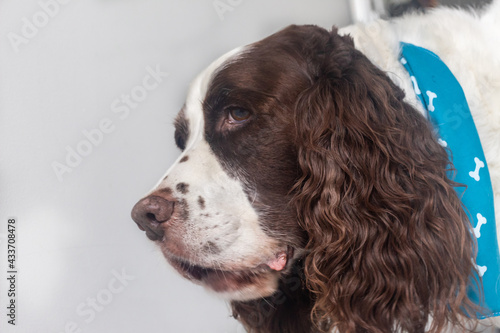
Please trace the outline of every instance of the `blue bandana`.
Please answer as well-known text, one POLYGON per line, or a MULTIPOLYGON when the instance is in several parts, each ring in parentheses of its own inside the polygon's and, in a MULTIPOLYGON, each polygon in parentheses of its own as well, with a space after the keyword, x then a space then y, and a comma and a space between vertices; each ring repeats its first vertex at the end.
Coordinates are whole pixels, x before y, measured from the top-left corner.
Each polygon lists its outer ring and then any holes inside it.
POLYGON ((440 138, 438 142, 452 153, 450 157, 456 170, 456 174, 448 176, 455 181, 467 186, 466 190, 462 187, 456 189, 469 214, 470 221, 474 224, 474 234, 477 239, 478 253, 476 260, 478 272, 482 280, 484 295, 478 295, 477 288, 470 288, 469 297, 486 310, 484 314, 478 314, 479 318, 500 316, 500 257, 496 233, 493 192, 488 168, 479 137, 462 88, 452 73, 437 55, 428 50, 411 44, 401 43, 401 52, 400 61, 409 73, 416 94, 428 112, 428 118, 432 123, 440 138))

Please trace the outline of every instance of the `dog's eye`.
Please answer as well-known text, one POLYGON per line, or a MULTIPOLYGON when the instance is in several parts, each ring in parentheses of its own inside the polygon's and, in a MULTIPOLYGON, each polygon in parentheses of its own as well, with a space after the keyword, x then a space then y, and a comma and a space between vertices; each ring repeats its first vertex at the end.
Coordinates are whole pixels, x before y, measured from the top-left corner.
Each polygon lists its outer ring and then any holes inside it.
POLYGON ((247 110, 242 108, 236 107, 229 109, 228 117, 228 121, 231 123, 237 123, 235 124, 241 123, 247 120, 250 116, 250 112, 247 110))

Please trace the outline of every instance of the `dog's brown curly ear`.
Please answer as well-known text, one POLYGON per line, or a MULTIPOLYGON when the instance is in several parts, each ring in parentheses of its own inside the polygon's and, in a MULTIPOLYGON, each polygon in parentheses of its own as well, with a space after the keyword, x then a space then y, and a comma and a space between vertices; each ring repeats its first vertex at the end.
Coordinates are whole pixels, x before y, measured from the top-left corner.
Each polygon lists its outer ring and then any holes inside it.
POLYGON ((294 203, 301 227, 309 234, 305 264, 306 282, 316 298, 313 313, 314 321, 343 332, 392 332, 399 329, 409 332, 423 332, 429 316, 434 317, 429 332, 439 332, 448 322, 460 326, 468 314, 474 314, 476 310, 466 295, 469 277, 474 271, 474 244, 467 216, 446 172, 450 167, 446 151, 438 144, 428 123, 418 112, 403 101, 404 93, 391 82, 389 78, 353 47, 348 37, 342 37, 333 31, 327 44, 324 63, 316 65, 324 72, 311 74, 311 85, 298 98, 295 108, 295 126, 301 176, 294 188, 294 203))

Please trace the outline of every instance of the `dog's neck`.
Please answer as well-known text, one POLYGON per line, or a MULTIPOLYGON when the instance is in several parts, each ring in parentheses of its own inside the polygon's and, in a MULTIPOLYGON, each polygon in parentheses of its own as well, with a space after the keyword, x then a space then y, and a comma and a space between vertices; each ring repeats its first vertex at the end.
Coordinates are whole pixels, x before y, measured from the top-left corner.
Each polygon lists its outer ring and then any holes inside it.
POLYGON ((237 301, 232 301, 233 316, 241 322, 247 328, 249 332, 259 332, 263 333, 272 332, 298 332, 311 333, 319 331, 311 322, 311 311, 314 303, 313 297, 307 288, 303 271, 303 260, 298 260, 294 265, 290 273, 281 279, 278 290, 271 296, 255 300, 243 302, 237 301))

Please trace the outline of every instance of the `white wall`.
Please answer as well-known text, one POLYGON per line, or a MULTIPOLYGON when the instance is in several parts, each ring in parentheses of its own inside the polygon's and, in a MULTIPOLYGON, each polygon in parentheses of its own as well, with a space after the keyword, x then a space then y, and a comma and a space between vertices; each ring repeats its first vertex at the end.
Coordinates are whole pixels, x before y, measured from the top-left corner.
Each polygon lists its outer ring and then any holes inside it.
POLYGON ((148 332, 242 332, 224 302, 177 275, 130 218, 130 211, 135 202, 152 187, 179 154, 174 145, 172 120, 183 103, 188 83, 195 75, 219 55, 237 46, 255 41, 291 23, 314 23, 328 28, 333 24, 341 26, 349 23, 348 1, 257 0, 221 0, 233 9, 218 15, 213 1, 111 0, 2 0, 0 4, 0 326, 0 332, 148 332), (7 238, 7 220, 16 218, 17 233, 16 252, 16 326, 7 325, 7 238), (121 96, 145 91, 144 99, 127 114, 121 96), (140 88, 149 72, 147 68, 169 74, 154 87, 154 80, 147 81, 150 91, 140 88), (87 153, 79 162, 74 156, 67 162, 68 149, 87 153), (92 133, 95 144, 89 144, 84 131, 92 133), (109 132, 99 135, 95 128, 109 132), (126 279, 119 280, 115 276, 124 274, 126 279), (53 166, 59 167, 59 177, 53 166))

